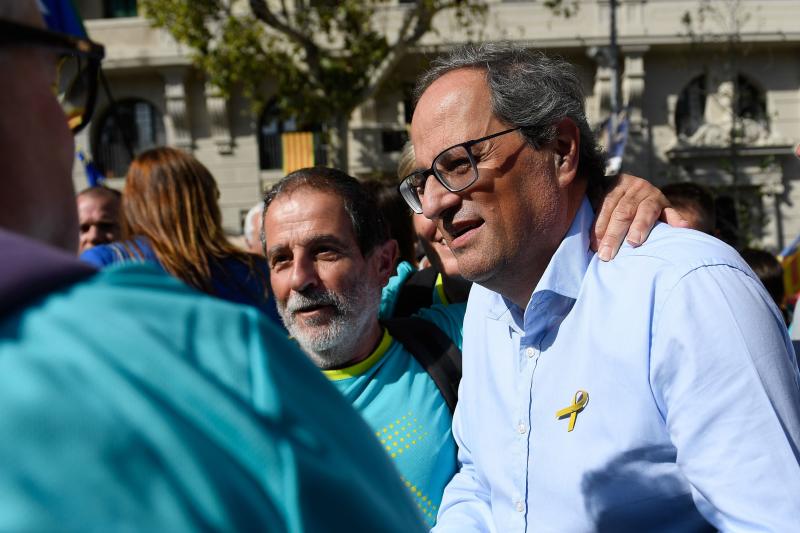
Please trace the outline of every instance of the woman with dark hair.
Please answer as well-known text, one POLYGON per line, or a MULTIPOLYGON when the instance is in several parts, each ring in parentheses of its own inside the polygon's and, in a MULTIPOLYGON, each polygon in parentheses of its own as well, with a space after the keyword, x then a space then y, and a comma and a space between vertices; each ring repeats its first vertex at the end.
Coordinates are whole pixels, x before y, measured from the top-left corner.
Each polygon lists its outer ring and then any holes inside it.
POLYGON ((123 241, 95 247, 83 253, 81 259, 99 267, 130 261, 150 262, 202 292, 233 302, 251 305, 262 310, 280 324, 273 299, 269 298, 268 282, 269 274, 265 259, 238 249, 228 241, 222 228, 220 210, 218 204, 219 191, 213 177, 206 167, 191 155, 176 149, 164 147, 145 151, 134 159, 127 173, 122 205, 122 221, 123 241))

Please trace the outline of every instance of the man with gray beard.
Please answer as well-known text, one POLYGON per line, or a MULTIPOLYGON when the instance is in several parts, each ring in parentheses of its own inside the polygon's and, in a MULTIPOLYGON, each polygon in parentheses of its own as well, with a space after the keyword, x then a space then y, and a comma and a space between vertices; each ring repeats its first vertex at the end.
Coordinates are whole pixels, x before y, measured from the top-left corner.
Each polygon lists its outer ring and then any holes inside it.
POLYGON ((294 332, 294 336, 305 349, 317 366, 324 369, 336 368, 348 364, 362 340, 355 335, 366 329, 378 311, 372 294, 381 288, 368 283, 360 284, 356 282, 350 291, 340 294, 328 290, 312 291, 307 294, 299 293, 291 293, 285 304, 280 304, 279 312, 285 324, 294 332), (311 309, 328 308, 334 312, 328 321, 314 313, 308 313, 311 309), (304 329, 298 326, 297 315, 311 314, 304 322, 313 329, 304 329))
MULTIPOLYGON (((313 361, 364 417, 395 464, 429 526, 434 524, 443 489, 456 470, 456 449, 451 434, 451 413, 435 382, 406 348, 392 337, 378 320, 381 290, 393 273, 398 252, 396 242, 390 238, 381 214, 367 192, 357 180, 338 170, 319 167, 296 171, 277 183, 267 195, 264 223, 264 244, 271 272, 271 283, 279 312, 288 330, 313 361)), ((421 310, 418 316, 437 325, 460 349, 464 303, 421 310)))

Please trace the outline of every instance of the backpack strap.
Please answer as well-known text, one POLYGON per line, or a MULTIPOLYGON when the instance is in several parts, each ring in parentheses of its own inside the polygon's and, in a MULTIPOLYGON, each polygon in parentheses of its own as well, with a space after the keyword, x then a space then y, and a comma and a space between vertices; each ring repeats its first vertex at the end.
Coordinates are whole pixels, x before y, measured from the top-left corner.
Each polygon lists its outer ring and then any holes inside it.
POLYGON ((458 396, 458 387, 460 382, 462 369, 461 363, 462 355, 460 350, 444 332, 432 322, 416 317, 395 318, 382 321, 392 337, 402 344, 415 358, 435 383, 447 404, 451 414, 454 412, 458 396))
POLYGON ((393 315, 395 317, 409 317, 413 315, 420 309, 430 307, 432 303, 432 297, 438 273, 434 268, 429 267, 418 271, 411 275, 401 287, 393 315))
POLYGON ((448 300, 450 304, 461 303, 467 302, 472 285, 472 283, 459 276, 450 276, 443 281, 444 289, 448 300))
POLYGON ((0 229, 0 248, 3 252, 0 262, 0 317, 13 311, 38 298, 87 278, 97 272, 91 266, 62 251, 22 236, 0 229))

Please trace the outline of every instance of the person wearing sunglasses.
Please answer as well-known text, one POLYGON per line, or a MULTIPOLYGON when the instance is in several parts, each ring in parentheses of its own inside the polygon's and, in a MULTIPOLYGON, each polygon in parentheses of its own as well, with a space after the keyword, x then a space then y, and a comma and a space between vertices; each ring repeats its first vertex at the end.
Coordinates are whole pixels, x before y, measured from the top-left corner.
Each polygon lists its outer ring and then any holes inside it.
POLYGON ((326 531, 331 530, 422 531, 422 522, 391 464, 362 419, 287 338, 256 310, 204 296, 148 265, 126 265, 98 272, 74 258, 78 233, 72 181, 73 132, 85 127, 92 113, 97 69, 104 50, 98 44, 45 30, 35 1, 3 1, 0 5, 0 149, 4 175, 0 187, 0 435, 0 531, 326 531))
POLYGON ((403 180, 401 190, 411 208, 434 221, 457 260, 461 275, 473 282, 463 326, 463 368, 452 431, 459 448, 460 469, 445 490, 434 531, 774 531, 794 531, 800 517, 800 375, 781 314, 757 278, 732 248, 706 234, 658 223, 642 246, 624 245, 613 261, 605 262, 589 247, 593 212, 586 191, 604 180, 604 163, 586 119, 580 79, 570 63, 500 42, 461 47, 436 60, 417 84, 418 100, 411 127, 417 170, 403 180))

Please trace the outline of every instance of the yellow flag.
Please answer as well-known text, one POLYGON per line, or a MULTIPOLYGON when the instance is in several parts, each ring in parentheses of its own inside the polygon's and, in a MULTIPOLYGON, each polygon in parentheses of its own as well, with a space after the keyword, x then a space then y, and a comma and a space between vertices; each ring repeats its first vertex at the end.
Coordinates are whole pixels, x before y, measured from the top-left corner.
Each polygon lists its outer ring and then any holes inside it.
POLYGON ((312 132, 291 132, 282 134, 283 172, 287 174, 299 169, 314 166, 314 145, 312 132))

